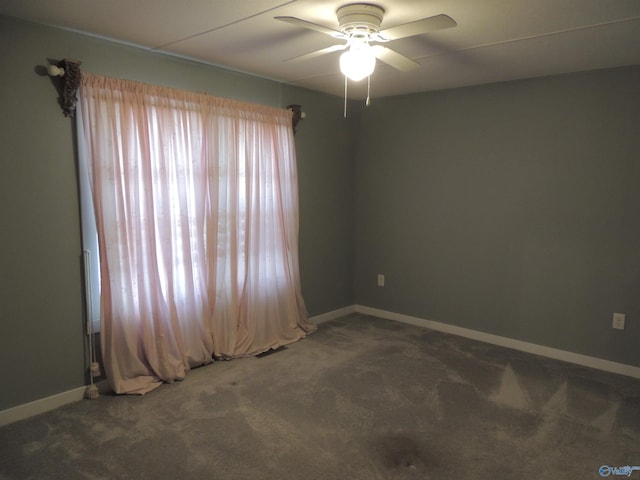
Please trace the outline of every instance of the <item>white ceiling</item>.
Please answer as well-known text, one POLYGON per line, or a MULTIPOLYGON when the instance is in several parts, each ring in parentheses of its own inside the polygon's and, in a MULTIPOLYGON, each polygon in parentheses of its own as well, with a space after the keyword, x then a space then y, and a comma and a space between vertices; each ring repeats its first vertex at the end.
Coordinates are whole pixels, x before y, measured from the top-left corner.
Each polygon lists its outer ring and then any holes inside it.
MULTIPOLYGON (((523 78, 636 64, 640 64, 640 0, 369 0, 386 10, 381 29, 443 13, 457 21, 457 27, 390 42, 388 46, 421 64, 419 69, 404 74, 379 61, 371 80, 372 96, 380 97, 523 78)), ((339 52, 298 63, 283 63, 286 59, 340 43, 327 35, 276 20, 274 16, 293 16, 334 28, 339 27, 335 14, 338 7, 354 1, 341 0, 1 0, 0 13, 50 25, 58 26, 128 43, 149 50, 181 56, 336 95, 343 95, 344 80, 338 69, 339 52)), ((365 98, 367 80, 350 85, 350 98, 365 98)))

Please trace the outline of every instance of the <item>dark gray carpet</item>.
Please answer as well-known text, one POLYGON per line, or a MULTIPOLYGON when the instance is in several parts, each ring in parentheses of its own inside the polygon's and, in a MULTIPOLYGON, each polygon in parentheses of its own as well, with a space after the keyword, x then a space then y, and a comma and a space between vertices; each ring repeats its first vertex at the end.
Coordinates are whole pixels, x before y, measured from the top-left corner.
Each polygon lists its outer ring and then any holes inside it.
MULTIPOLYGON (((640 466, 640 381, 572 365, 416 327, 360 315, 322 324, 313 335, 272 355, 217 363, 192 371, 183 382, 167 385, 145 396, 103 396, 93 401, 86 400, 0 429, 0 478, 5 479, 364 479, 598 479, 600 466, 640 466)), ((640 479, 640 470, 630 475, 640 479)))

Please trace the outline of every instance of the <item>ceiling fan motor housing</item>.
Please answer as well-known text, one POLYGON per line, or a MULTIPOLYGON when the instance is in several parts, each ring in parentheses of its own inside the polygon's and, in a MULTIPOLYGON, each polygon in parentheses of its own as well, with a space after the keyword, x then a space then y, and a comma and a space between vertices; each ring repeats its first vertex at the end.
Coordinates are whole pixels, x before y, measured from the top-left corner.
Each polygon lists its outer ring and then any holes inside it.
POLYGON ((362 38, 366 40, 379 32, 381 23, 385 12, 383 8, 372 4, 359 3, 345 5, 339 8, 336 13, 338 18, 340 31, 352 38, 362 38))

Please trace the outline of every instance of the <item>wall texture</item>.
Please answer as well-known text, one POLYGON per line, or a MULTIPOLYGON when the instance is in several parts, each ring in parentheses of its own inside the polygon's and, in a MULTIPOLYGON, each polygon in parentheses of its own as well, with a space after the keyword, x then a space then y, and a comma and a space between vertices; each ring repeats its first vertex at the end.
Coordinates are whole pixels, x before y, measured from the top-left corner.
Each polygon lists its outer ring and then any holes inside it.
POLYGON ((640 66, 498 84, 377 100, 361 119, 356 170, 356 300, 359 304, 637 366, 640 365, 640 113, 640 66), (627 314, 626 331, 611 329, 613 311, 627 314), (377 273, 386 274, 386 287, 376 287, 377 273))
POLYGON ((86 373, 83 326, 80 230, 72 120, 64 117, 57 103, 57 92, 51 79, 42 72, 49 59, 71 58, 82 61, 82 69, 93 73, 115 76, 257 103, 283 107, 292 103, 301 104, 308 118, 299 124, 296 138, 300 183, 300 256, 303 291, 309 312, 314 315, 353 304, 353 195, 351 186, 353 174, 353 129, 357 119, 341 119, 342 99, 287 86, 276 82, 73 33, 44 27, 0 16, 0 70, 2 74, 0 132, 0 216, 2 223, 0 242, 0 374, 4 386, 0 391, 0 410, 84 385, 86 373))

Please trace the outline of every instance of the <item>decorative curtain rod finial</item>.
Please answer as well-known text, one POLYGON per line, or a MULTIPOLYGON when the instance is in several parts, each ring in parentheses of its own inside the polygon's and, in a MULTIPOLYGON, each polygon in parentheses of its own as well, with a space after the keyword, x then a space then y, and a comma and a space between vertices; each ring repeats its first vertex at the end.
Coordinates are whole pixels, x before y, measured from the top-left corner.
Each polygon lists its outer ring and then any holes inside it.
POLYGON ((296 133, 296 127, 300 120, 306 118, 306 113, 302 111, 301 110, 301 105, 292 104, 285 107, 289 110, 293 112, 292 123, 294 134, 296 133))
POLYGON ((80 82, 80 75, 81 77, 80 66, 81 62, 76 60, 64 59, 59 62, 50 64, 47 68, 47 73, 53 77, 61 77, 62 83, 62 89, 60 101, 64 115, 69 118, 74 115, 77 100, 76 95, 80 82))
POLYGON ((54 64, 51 64, 47 69, 48 74, 53 77, 60 76, 60 77, 64 76, 65 72, 64 68, 62 68, 54 64))

